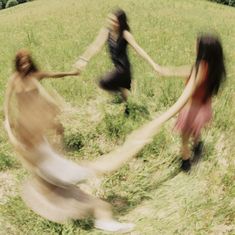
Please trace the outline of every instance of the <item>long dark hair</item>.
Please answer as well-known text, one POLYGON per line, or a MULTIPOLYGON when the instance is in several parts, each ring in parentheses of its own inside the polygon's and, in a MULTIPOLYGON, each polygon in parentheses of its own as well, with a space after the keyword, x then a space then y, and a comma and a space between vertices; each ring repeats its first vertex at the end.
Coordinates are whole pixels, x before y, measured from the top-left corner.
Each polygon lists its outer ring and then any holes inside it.
POLYGON ((112 13, 116 16, 119 23, 119 32, 121 35, 124 30, 130 31, 130 28, 128 24, 128 21, 125 11, 119 8, 120 9, 117 9, 112 13))
POLYGON ((28 70, 25 75, 27 75, 33 72, 37 72, 38 70, 38 69, 33 60, 29 51, 25 49, 23 49, 19 50, 16 54, 15 59, 15 70, 19 72, 20 72, 20 65, 21 67, 20 61, 22 57, 27 57, 29 62, 30 66, 28 70))
POLYGON ((197 50, 196 65, 196 69, 198 70, 200 62, 203 60, 208 63, 208 70, 206 84, 206 88, 205 99, 217 94, 219 90, 221 83, 225 80, 226 74, 226 70, 224 62, 224 57, 222 45, 220 40, 218 36, 207 34, 202 34, 198 36, 197 41, 197 50))

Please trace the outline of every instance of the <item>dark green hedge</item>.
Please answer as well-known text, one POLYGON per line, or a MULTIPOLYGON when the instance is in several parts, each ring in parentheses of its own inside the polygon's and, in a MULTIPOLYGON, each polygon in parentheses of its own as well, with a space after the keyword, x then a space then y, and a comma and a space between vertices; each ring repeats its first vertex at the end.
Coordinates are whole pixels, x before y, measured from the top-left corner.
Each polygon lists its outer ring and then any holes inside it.
POLYGON ((0 0, 0 10, 6 8, 12 7, 17 5, 20 4, 25 3, 33 0, 0 0))
POLYGON ((222 4, 231 6, 235 7, 235 0, 208 0, 210 1, 222 4))
POLYGON ((9 0, 6 5, 5 8, 7 8, 15 6, 19 4, 17 0, 9 0))

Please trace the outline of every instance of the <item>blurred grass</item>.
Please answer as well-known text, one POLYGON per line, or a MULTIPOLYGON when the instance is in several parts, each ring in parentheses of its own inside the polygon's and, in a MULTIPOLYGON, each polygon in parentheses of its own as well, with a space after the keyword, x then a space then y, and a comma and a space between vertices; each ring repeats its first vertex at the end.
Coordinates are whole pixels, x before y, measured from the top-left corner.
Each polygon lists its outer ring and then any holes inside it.
MULTIPOLYGON (((209 129, 204 131, 205 149, 204 159, 188 175, 179 172, 179 155, 180 141, 178 135, 172 132, 173 120, 167 123, 150 145, 143 149, 135 159, 114 174, 104 179, 102 184, 103 189, 94 193, 113 203, 115 215, 121 220, 128 220, 137 224, 136 234, 187 234, 234 234, 235 215, 234 162, 235 107, 234 98, 235 55, 234 51, 235 29, 235 13, 233 8, 205 1, 183 0, 176 1, 152 0, 143 1, 137 0, 120 1, 90 0, 68 0, 64 1, 54 0, 39 0, 8 9, 0 12, 0 66, 0 103, 2 107, 6 83, 12 71, 12 63, 15 52, 22 47, 29 48, 40 68, 44 70, 70 70, 72 65, 93 39, 104 24, 106 16, 115 6, 119 6, 127 11, 132 32, 137 41, 157 63, 169 65, 192 64, 194 60, 196 34, 201 31, 214 30, 220 33, 223 42, 228 73, 228 79, 221 94, 214 101, 214 119, 209 129)), ((160 113, 173 104, 181 93, 184 85, 182 79, 174 78, 164 79, 156 76, 150 67, 129 48, 129 53, 133 68, 134 87, 128 104, 131 111, 130 117, 125 117, 123 113, 125 107, 96 87, 96 79, 112 67, 106 48, 92 60, 82 75, 76 78, 68 78, 57 80, 48 80, 42 83, 48 88, 53 87, 73 106, 70 112, 65 113, 62 119, 66 129, 65 141, 71 158, 78 161, 82 159, 92 159, 110 151, 123 142, 127 134, 150 119, 155 112, 160 113)), ((60 225, 46 221, 29 210, 18 196, 10 196, 5 204, 0 204, 0 234, 104 234, 93 229, 90 220, 81 221, 60 225)), ((14 169, 19 165, 1 126, 0 139, 0 171, 10 170, 15 175, 14 169)), ((17 171, 20 184, 24 171, 17 171)), ((1 110, 0 119, 3 120, 3 114, 1 110)))

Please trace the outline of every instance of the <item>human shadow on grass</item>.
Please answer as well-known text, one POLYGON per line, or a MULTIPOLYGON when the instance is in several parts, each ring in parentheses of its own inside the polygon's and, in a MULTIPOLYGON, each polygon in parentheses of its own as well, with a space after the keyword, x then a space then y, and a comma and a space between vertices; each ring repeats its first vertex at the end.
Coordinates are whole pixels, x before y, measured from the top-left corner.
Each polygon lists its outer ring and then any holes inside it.
MULTIPOLYGON (((180 157, 175 157, 169 162, 168 163, 166 167, 162 168, 157 168, 161 171, 165 171, 165 173, 160 179, 156 179, 156 181, 151 181, 147 184, 143 186, 137 191, 131 191, 127 192, 129 193, 128 197, 124 197, 119 195, 118 193, 112 192, 111 193, 106 199, 110 204, 112 204, 114 211, 115 214, 122 215, 126 214, 133 210, 140 204, 145 200, 147 200, 151 199, 151 192, 154 191, 160 187, 165 183, 170 180, 174 178, 181 172, 180 168, 180 164, 181 160, 180 157), (170 166, 175 166, 171 169, 170 166)), ((206 160, 209 156, 213 155, 213 151, 215 151, 212 146, 208 145, 207 146, 208 148, 204 150, 199 159, 196 159, 199 161, 192 161, 192 167, 196 170, 197 170, 201 161, 206 160)), ((150 179, 156 178, 155 173, 157 172, 153 172, 146 176, 150 179)), ((145 158, 144 160, 143 158, 143 165, 146 161, 145 158)), ((186 174, 191 174, 193 169, 188 173, 186 174)))
POLYGON ((112 205, 114 212, 114 214, 119 215, 123 215, 128 213, 133 210, 140 204, 145 200, 147 200, 151 199, 151 195, 150 197, 151 191, 155 190, 163 184, 169 180, 170 180, 177 176, 180 171, 179 168, 178 168, 173 171, 167 174, 160 180, 150 184, 143 188, 142 191, 138 197, 136 197, 136 196, 136 192, 131 192, 129 196, 127 197, 120 196, 118 193, 113 193, 106 198, 106 201, 110 203, 112 205), (132 197, 135 197, 133 201, 132 197))

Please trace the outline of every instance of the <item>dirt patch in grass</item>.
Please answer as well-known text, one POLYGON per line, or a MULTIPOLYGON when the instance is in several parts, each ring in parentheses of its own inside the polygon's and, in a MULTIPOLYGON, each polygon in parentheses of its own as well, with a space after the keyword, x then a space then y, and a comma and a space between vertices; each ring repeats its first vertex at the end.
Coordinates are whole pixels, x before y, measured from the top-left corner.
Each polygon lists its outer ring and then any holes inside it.
POLYGON ((16 183, 14 175, 10 172, 12 171, 3 171, 5 172, 0 172, 0 204, 4 204, 9 196, 14 196, 16 193, 16 183))

